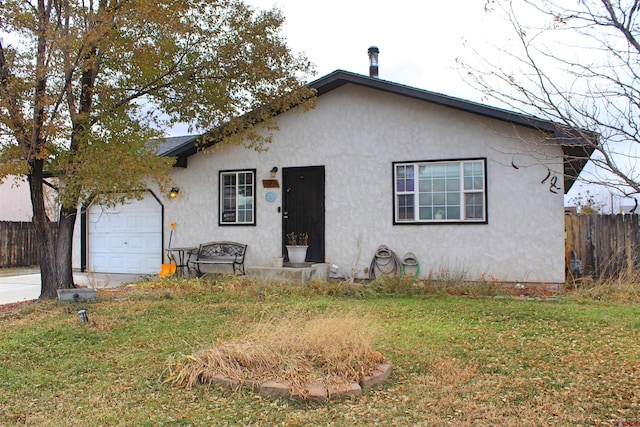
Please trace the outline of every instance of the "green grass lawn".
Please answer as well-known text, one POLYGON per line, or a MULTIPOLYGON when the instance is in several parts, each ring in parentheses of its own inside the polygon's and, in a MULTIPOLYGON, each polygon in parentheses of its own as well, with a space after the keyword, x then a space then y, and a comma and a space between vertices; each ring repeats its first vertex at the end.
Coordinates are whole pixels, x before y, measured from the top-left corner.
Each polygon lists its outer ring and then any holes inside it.
POLYGON ((379 292, 347 291, 344 285, 315 283, 309 286, 252 283, 231 278, 213 283, 168 281, 101 292, 97 300, 84 303, 44 302, 0 314, 0 425, 61 426, 207 426, 211 425, 302 426, 432 426, 640 425, 640 303, 571 296, 542 299, 528 299, 433 295, 385 295, 379 292), (373 320, 379 330, 375 347, 394 364, 394 373, 385 383, 373 389, 365 389, 363 398, 318 403, 262 397, 247 388, 234 391, 213 386, 183 389, 165 382, 170 359, 246 335, 266 318, 354 313, 373 320), (76 311, 86 308, 91 324, 81 324, 76 311))

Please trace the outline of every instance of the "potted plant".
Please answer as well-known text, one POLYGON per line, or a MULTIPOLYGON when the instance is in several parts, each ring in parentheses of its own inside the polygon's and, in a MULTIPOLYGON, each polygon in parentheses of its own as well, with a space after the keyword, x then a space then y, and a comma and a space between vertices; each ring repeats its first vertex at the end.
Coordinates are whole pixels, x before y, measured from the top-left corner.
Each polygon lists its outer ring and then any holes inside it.
POLYGON ((304 263, 306 259, 306 254, 308 247, 308 233, 297 233, 293 232, 286 235, 288 244, 286 246, 290 263, 299 264, 304 263))

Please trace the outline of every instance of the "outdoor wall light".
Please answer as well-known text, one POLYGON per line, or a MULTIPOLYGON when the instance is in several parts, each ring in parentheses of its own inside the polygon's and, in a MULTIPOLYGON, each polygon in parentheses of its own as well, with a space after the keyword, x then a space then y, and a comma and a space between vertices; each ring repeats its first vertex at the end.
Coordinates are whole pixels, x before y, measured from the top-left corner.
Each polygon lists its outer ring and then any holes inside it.
POLYGON ((178 197, 179 191, 180 191, 178 187, 172 187, 169 193, 169 198, 171 199, 175 199, 178 197))
POLYGON ((275 178, 278 171, 278 167, 275 167, 275 166, 271 169, 270 174, 271 172, 271 178, 275 178))

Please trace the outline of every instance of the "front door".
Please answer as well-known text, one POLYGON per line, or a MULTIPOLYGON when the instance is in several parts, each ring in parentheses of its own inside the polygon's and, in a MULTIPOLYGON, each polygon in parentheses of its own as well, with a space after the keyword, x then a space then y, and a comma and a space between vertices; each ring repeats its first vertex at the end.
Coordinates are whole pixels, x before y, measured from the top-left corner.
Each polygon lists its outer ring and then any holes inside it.
POLYGON ((294 233, 308 233, 309 240, 306 261, 320 263, 324 262, 325 256, 324 236, 325 218, 325 208, 324 195, 325 179, 324 166, 314 166, 310 167, 299 167, 283 168, 283 242, 282 246, 283 254, 286 254, 287 234, 294 233))

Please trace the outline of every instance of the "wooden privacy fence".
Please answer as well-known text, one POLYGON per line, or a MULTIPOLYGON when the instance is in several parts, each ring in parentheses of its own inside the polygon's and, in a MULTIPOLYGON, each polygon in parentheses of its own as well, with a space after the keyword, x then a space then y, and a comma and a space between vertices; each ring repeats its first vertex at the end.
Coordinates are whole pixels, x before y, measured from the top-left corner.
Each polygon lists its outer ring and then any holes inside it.
POLYGON ((590 276, 597 279, 614 277, 621 274, 630 274, 640 268, 640 236, 639 215, 565 215, 565 222, 566 239, 565 243, 567 270, 569 269, 574 250, 581 264, 583 276, 590 276))
POLYGON ((32 222, 0 222, 0 268, 15 267, 22 267, 36 265, 38 264, 38 248, 36 242, 36 234, 32 222))

